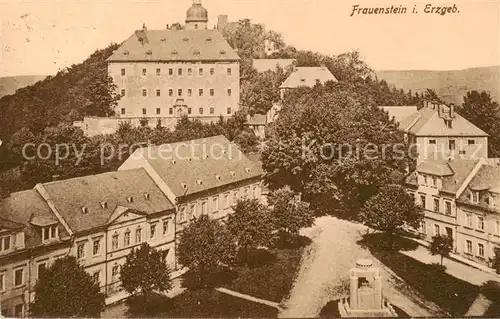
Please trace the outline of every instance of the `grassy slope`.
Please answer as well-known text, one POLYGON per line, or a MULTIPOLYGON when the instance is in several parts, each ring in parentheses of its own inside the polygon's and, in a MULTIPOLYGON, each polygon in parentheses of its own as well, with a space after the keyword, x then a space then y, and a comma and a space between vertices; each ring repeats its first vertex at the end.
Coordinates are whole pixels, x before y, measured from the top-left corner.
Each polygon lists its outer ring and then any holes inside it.
POLYGON ((500 66, 492 66, 490 67, 483 67, 460 70, 446 71, 418 70, 396 71, 376 71, 377 77, 385 80, 389 83, 405 90, 411 89, 414 92, 421 92, 428 88, 434 89, 442 98, 449 102, 457 103, 462 103, 462 99, 466 92, 472 90, 484 90, 489 92, 494 100, 500 100, 500 66))

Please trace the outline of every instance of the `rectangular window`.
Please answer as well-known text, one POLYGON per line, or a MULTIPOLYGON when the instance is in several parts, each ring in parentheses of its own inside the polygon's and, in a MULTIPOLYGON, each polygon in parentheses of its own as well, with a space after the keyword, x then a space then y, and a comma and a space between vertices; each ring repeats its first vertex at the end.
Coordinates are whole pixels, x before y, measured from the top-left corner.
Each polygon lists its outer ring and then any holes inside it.
POLYGON ((173 96, 173 89, 169 89, 169 96, 173 96))
POLYGON ((145 97, 147 96, 147 89, 142 89, 142 96, 145 97))
POLYGON ((210 96, 214 96, 214 89, 210 89, 210 96))
POLYGON ((484 217, 480 216, 477 216, 477 228, 480 230, 484 230, 484 217))
POLYGON ((201 207, 201 212, 200 212, 202 215, 207 213, 207 202, 205 199, 203 202, 202 200, 201 207))
POLYGON ((227 89, 227 95, 230 96, 232 95, 232 90, 231 89, 227 89))
POLYGON ((212 212, 214 213, 218 211, 219 209, 219 198, 217 197, 213 197, 212 200, 212 212))
POLYGON ((100 239, 97 239, 93 241, 93 255, 96 256, 94 255, 99 255, 100 253, 100 239))
POLYGON ((178 89, 178 96, 182 96, 182 89, 178 89))
POLYGON ((188 213, 188 219, 191 220, 195 215, 195 206, 196 205, 192 204, 189 206, 188 213))
POLYGON ((130 232, 128 229, 124 234, 124 247, 126 247, 130 246, 130 232))
POLYGON ((426 232, 426 223, 425 221, 421 221, 420 226, 420 228, 421 232, 425 234, 426 232))
POLYGON ((192 68, 188 68, 187 72, 189 77, 190 76, 192 75, 192 68))
POLYGON ((480 257, 484 257, 484 245, 480 243, 478 243, 478 254, 480 257))
POLYGON ((472 223, 473 225, 472 218, 472 214, 468 213, 466 213, 465 219, 466 217, 465 224, 465 225, 472 228, 472 223))
POLYGON ((126 108, 121 108, 121 114, 124 115, 126 110, 124 109, 126 108))
POLYGON ((199 89, 199 96, 203 96, 203 89, 199 89))
POLYGON ((433 211, 437 213, 439 213, 439 199, 434 198, 433 201, 433 211))
POLYGON ((468 145, 475 145, 475 140, 471 139, 468 140, 468 145))
POLYGON ((203 109, 201 106, 199 109, 199 114, 203 114, 203 109))
POLYGON ((203 68, 199 68, 199 75, 202 76, 203 74, 203 68))
POLYGON ((81 259, 85 258, 85 245, 87 244, 83 243, 79 243, 77 247, 77 258, 79 259, 81 259))
POLYGON ((231 68, 227 68, 227 75, 230 76, 232 75, 232 69, 231 68))
POLYGON ((7 236, 3 238, 3 250, 9 250, 10 248, 10 236, 7 236))
POLYGON ((210 68, 210 75, 214 75, 214 68, 210 68))
POLYGON ((126 91, 125 89, 121 89, 121 94, 122 98, 124 95, 125 97, 126 91))
POLYGON ((191 114, 192 112, 192 108, 188 108, 188 114, 191 114))
POLYGON ((236 204, 237 204, 238 200, 238 191, 235 191, 233 194, 233 202, 231 203, 236 204))
POLYGON ((455 140, 449 140, 449 150, 455 150, 456 147, 455 140))
POLYGON ((145 115, 146 115, 146 108, 142 108, 142 114, 145 115))
POLYGON ((113 282, 117 280, 118 280, 119 274, 119 267, 118 265, 114 265, 112 269, 112 280, 113 282))
POLYGON ((210 109, 210 114, 214 114, 214 109, 212 106, 210 109))
POLYGON ((118 234, 114 234, 112 237, 112 250, 117 250, 118 248, 118 241, 119 239, 118 234))
POLYGON ((150 224, 150 238, 156 238, 156 226, 157 226, 156 224, 152 224, 151 226, 150 224))
POLYGON ((167 235, 169 232, 169 227, 170 221, 169 219, 165 219, 164 221, 163 219, 163 235, 167 235))
POLYGON ((142 75, 145 76, 147 72, 147 71, 144 67, 142 70, 142 75))
POLYGON ((452 214, 451 209, 451 202, 446 201, 445 204, 445 211, 446 215, 450 215, 452 214))
POLYGON ((227 114, 231 114, 231 107, 228 107, 227 110, 227 114))
POLYGON ((5 273, 0 273, 0 291, 4 291, 5 289, 5 273))
POLYGON ((178 68, 178 75, 181 76, 182 76, 183 70, 182 72, 182 68, 178 68))
POLYGON ((173 108, 169 108, 169 115, 172 115, 173 113, 173 108))
POLYGON ((42 278, 41 277, 43 274, 46 268, 46 263, 39 263, 37 267, 37 274, 38 278, 42 278))
POLYGON ((161 108, 156 108, 156 114, 159 115, 161 110, 159 109, 161 108))
POLYGON ((471 194, 473 194, 473 202, 478 203, 479 201, 479 192, 475 191, 471 194))
POLYGON ((136 244, 141 243, 142 241, 142 232, 141 228, 137 228, 136 231, 136 244))
POLYGON ((45 241, 57 238, 58 234, 57 226, 50 226, 48 227, 44 227, 42 230, 42 237, 43 241, 45 241))
POLYGON ((162 69, 158 68, 156 70, 156 75, 159 76, 161 75, 161 70, 162 69))
POLYGON ((17 287, 23 285, 24 281, 24 270, 25 269, 22 268, 14 270, 14 287, 17 287))
POLYGON ((435 177, 432 178, 433 182, 433 186, 436 187, 437 187, 437 178, 435 177))
POLYGON ((466 253, 471 254, 472 254, 472 241, 468 240, 466 240, 466 253))
POLYGON ((192 89, 188 89, 187 92, 187 94, 189 97, 192 96, 192 89))
POLYGON ((171 76, 173 75, 173 69, 171 68, 169 68, 169 74, 168 72, 169 76, 171 76))
POLYGON ((426 208, 426 196, 424 195, 420 195, 420 201, 423 208, 426 208))
POLYGON ((92 278, 93 282, 97 284, 100 284, 100 272, 98 271, 94 273, 93 272, 92 278))
POLYGON ((439 236, 440 234, 440 226, 436 224, 434 226, 434 234, 435 236, 439 236))
POLYGON ((124 76, 125 76, 126 72, 124 68, 122 68, 121 71, 121 75, 124 76))
POLYGON ((436 144, 436 140, 434 139, 430 139, 429 142, 429 144, 436 144))
POLYGON ((159 97, 161 96, 161 91, 162 90, 158 89, 156 91, 156 96, 159 97))

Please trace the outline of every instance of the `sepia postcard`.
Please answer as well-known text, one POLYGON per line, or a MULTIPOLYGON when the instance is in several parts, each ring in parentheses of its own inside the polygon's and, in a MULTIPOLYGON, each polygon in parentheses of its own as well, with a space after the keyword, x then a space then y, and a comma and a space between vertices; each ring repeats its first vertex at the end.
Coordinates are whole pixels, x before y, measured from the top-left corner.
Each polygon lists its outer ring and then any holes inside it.
POLYGON ((319 0, 0 0, 0 318, 197 318, 500 317, 500 0, 458 1, 319 0))

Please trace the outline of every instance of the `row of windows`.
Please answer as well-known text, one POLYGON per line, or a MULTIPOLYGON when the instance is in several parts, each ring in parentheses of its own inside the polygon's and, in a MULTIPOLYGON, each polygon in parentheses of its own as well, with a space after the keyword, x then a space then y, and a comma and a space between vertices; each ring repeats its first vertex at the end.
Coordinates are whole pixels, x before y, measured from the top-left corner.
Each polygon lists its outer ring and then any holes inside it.
MULTIPOLYGON (((209 212, 208 202, 209 202, 208 198, 202 200, 198 210, 196 204, 190 204, 189 207, 185 205, 181 206, 179 216, 179 221, 184 222, 190 219, 195 216, 199 216, 205 214, 209 212)), ((223 194, 223 200, 221 208, 219 202, 219 196, 213 196, 210 200, 211 203, 210 208, 210 213, 215 213, 219 211, 219 209, 225 209, 231 206, 236 204, 239 198, 240 191, 238 190, 231 192, 227 192, 223 194)), ((260 196, 258 187, 254 185, 251 189, 249 186, 242 188, 243 197, 253 198, 257 198, 260 196)))
MULTIPOLYGON (((455 149, 455 140, 449 140, 449 149, 455 149)), ((475 140, 473 139, 468 139, 467 142, 468 145, 475 145, 475 140)), ((436 139, 429 139, 428 142, 431 145, 436 145, 436 139)))
MULTIPOLYGON (((145 89, 142 89, 142 96, 147 98, 148 94, 148 89, 143 88, 145 89)), ((183 89, 177 89, 177 95, 175 95, 179 97, 183 96, 183 89)), ((174 89, 169 89, 168 92, 168 96, 173 97, 174 95, 174 89)), ((192 89, 187 89, 187 96, 190 97, 194 94, 193 93, 192 89)), ((209 89, 209 93, 211 97, 215 96, 215 89, 209 89)), ((121 88, 120 92, 121 96, 126 96, 126 89, 121 88)), ((200 97, 204 95, 204 89, 198 89, 198 96, 201 96, 200 97)), ((156 97, 160 97, 161 95, 161 89, 156 89, 156 97)), ((227 89, 226 92, 227 96, 232 96, 232 89, 227 89)))
POLYGON ((56 239, 58 238, 58 229, 57 225, 55 225, 51 226, 42 228, 42 237, 43 241, 46 241, 56 239))
POLYGON ((483 216, 481 216, 469 213, 466 213, 465 216, 464 225, 470 228, 475 228, 478 230, 484 231, 485 227, 485 220, 483 216))
MULTIPOLYGON (((13 288, 16 288, 21 286, 24 285, 24 268, 17 268, 19 269, 14 269, 14 275, 13 288)), ((5 291, 6 287, 5 281, 6 275, 5 271, 4 273, 0 273, 0 291, 5 291)))
MULTIPOLYGON (((432 211, 438 213, 442 213, 441 208, 440 199, 433 196, 432 201, 432 211)), ((444 201, 445 204, 444 209, 444 214, 448 215, 452 215, 452 203, 449 201, 444 201)), ((427 204, 426 197, 428 197, 424 194, 419 195, 420 199, 420 203, 423 208, 427 208, 427 204)))
MULTIPOLYGON (((178 76, 182 76, 184 73, 184 68, 176 68, 177 72, 174 71, 174 68, 168 68, 168 75, 173 77, 176 73, 178 76)), ((189 76, 193 75, 193 68, 187 68, 186 72, 187 72, 188 77, 189 76)), ((204 68, 198 68, 198 72, 197 70, 199 76, 203 76, 205 71, 204 72, 204 68)), ((232 74, 232 68, 226 68, 226 75, 231 76, 232 74)), ((162 74, 161 68, 156 68, 156 76, 161 76, 162 74)), ((211 75, 215 75, 215 68, 209 68, 209 74, 211 75)), ((146 76, 148 72, 147 68, 143 68, 142 71, 142 76, 146 76)), ((121 71, 121 75, 124 76, 126 75, 126 69, 122 67, 121 71)))
MULTIPOLYGON (((204 109, 205 108, 201 107, 197 109, 200 115, 204 114, 204 109)), ((209 110, 209 114, 215 114, 215 109, 214 107, 210 107, 209 110)), ((146 108, 142 108, 142 115, 147 115, 147 110, 146 108)), ((156 108, 156 115, 160 115, 161 113, 161 108, 156 108)), ((231 114, 233 112, 232 111, 231 107, 228 107, 226 111, 227 111, 227 114, 231 114)), ((124 115, 126 114, 126 108, 121 108, 121 114, 124 115)), ((171 115, 173 115, 173 108, 169 108, 168 110, 168 114, 171 115)), ((190 108, 187 108, 187 112, 188 114, 192 114, 192 108, 188 107, 190 108)))
MULTIPOLYGON (((473 253, 473 244, 471 240, 466 240, 465 243, 465 253, 472 255, 473 253)), ((484 258, 484 254, 485 252, 484 248, 484 244, 480 243, 477 243, 477 247, 476 254, 478 257, 484 258)))

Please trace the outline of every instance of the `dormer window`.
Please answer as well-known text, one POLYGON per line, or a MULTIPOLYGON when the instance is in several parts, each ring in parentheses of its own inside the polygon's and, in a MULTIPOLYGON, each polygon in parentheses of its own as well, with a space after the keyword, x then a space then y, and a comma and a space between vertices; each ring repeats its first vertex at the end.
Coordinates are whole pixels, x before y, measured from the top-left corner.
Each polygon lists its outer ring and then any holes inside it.
POLYGON ((479 201, 479 192, 477 191, 473 191, 471 194, 471 201, 475 203, 478 203, 479 201))
POLYGON ((151 50, 147 50, 146 53, 146 55, 152 55, 152 51, 151 50))
POLYGON ((197 179, 197 181, 196 181, 198 185, 203 185, 203 181, 201 179, 197 179))
POLYGON ((183 183, 181 183, 181 186, 184 190, 187 189, 187 184, 183 183))
POLYGON ((42 239, 43 241, 47 241, 52 240, 58 238, 58 229, 57 225, 51 225, 53 226, 43 227, 42 230, 42 239))
POLYGON ((221 180, 221 176, 219 175, 215 175, 216 180, 220 181, 221 180))
POLYGON ((301 83, 305 83, 306 79, 305 78, 301 78, 300 81, 301 83))
POLYGON ((176 164, 176 160, 171 160, 172 165, 173 164, 176 164))
POLYGON ((102 208, 104 209, 108 209, 106 208, 108 207, 107 202, 102 202, 100 203, 102 208))
POLYGON ((234 177, 235 176, 235 172, 234 171, 230 171, 230 175, 234 177))
POLYGON ((88 208, 84 206, 84 207, 81 208, 82 212, 82 214, 87 214, 88 212, 88 208))
POLYGON ((212 38, 208 38, 207 37, 206 42, 212 42, 212 38))
POLYGON ((161 38, 160 40, 161 42, 165 42, 166 40, 166 38, 161 38))
POLYGON ((192 160, 192 158, 188 157, 187 159, 190 163, 192 160))
POLYGON ((150 198, 150 194, 149 193, 145 193, 144 195, 145 199, 149 200, 150 198))
POLYGON ((129 55, 129 51, 125 51, 124 50, 123 55, 128 56, 129 55))
POLYGON ((178 51, 175 50, 170 53, 173 55, 178 55, 178 51))
POLYGON ((129 197, 127 197, 127 202, 129 203, 133 203, 133 197, 131 196, 129 197))
POLYGON ((222 50, 220 52, 221 55, 225 55, 226 53, 226 51, 222 50))
POLYGON ((185 42, 187 42, 189 39, 186 37, 184 37, 183 40, 185 42))
POLYGON ((200 55, 200 51, 198 50, 196 50, 192 53, 195 55, 200 55))
POLYGON ((250 168, 246 167, 248 168, 245 168, 246 173, 250 173, 250 168))

